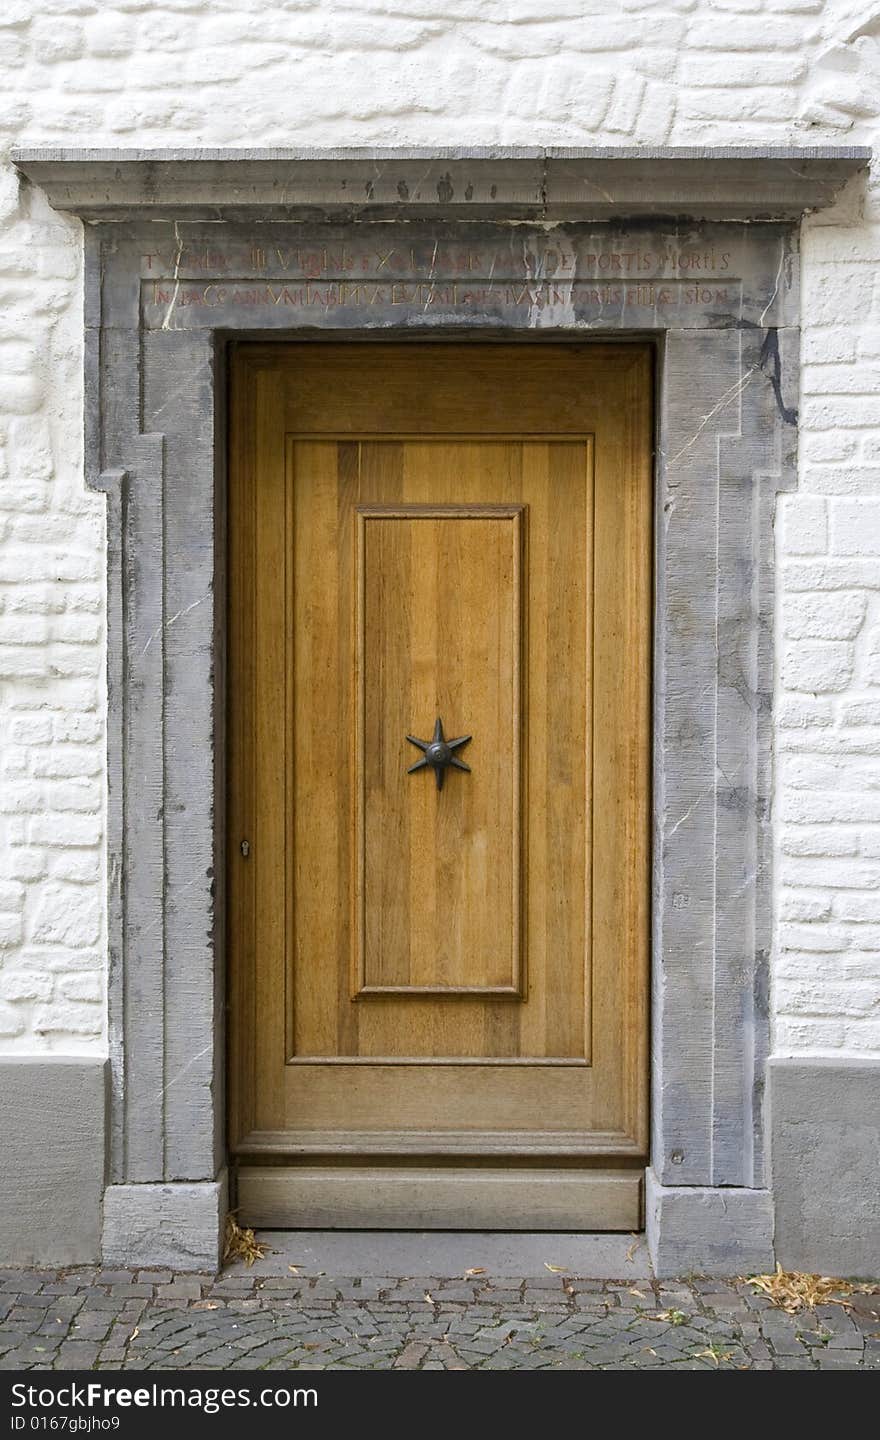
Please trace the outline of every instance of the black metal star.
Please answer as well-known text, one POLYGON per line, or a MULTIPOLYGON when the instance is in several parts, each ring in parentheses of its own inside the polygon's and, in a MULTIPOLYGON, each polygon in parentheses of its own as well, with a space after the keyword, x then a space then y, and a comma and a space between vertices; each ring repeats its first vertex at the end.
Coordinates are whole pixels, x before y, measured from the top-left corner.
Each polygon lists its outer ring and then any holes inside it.
POLYGON ((410 735, 406 737, 409 742, 424 752, 423 756, 408 769, 407 773, 412 773, 423 768, 432 768, 435 774, 437 789, 442 790, 446 768, 451 766, 466 772, 470 773, 470 767, 457 757, 453 752, 470 741, 472 737, 469 735, 446 741, 443 732, 442 720, 437 718, 432 739, 427 742, 410 735))

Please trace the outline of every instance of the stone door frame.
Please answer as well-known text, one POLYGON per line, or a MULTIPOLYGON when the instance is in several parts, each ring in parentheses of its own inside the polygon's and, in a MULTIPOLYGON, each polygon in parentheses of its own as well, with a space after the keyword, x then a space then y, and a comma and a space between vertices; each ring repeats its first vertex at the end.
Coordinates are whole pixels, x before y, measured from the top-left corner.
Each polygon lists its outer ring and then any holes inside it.
POLYGON ((770 778, 773 671, 773 519, 776 494, 796 484, 799 218, 806 206, 828 203, 843 181, 866 164, 866 152, 575 152, 384 154, 20 152, 16 164, 57 206, 85 217, 86 480, 108 497, 108 805, 110 1088, 103 1249, 106 1261, 196 1267, 216 1263, 225 1204, 223 914, 225 434, 226 345, 233 338, 392 338, 655 339, 658 357, 657 410, 651 1162, 646 1197, 648 1240, 659 1273, 768 1266, 772 1258, 772 1206, 764 1169, 764 1083, 769 1042, 770 778))

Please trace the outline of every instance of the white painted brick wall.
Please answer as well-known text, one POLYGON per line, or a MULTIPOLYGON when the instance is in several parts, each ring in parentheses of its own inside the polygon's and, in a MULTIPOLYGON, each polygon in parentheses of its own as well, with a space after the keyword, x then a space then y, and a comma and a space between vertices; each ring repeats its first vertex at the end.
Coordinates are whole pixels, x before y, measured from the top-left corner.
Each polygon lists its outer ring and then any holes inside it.
MULTIPOLYGON (((880 141, 880 0, 302 0, 1 0, 0 13, 0 158, 12 143, 111 144, 752 144, 880 141)), ((80 233, 34 194, 20 195, 11 166, 0 167, 0 1049, 90 1050, 103 1046, 103 511, 81 482, 80 233)), ((874 187, 862 214, 857 195, 805 225, 804 392, 800 490, 780 505, 776 807, 777 901, 774 988, 778 1051, 880 1052, 880 201, 874 187)))

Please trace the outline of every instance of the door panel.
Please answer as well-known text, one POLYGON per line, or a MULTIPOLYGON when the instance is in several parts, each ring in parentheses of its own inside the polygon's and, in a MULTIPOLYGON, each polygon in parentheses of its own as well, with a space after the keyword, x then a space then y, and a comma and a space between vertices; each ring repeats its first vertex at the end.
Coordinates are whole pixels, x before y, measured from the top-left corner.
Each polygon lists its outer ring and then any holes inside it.
MULTIPOLYGON (((447 1225, 464 1224, 489 1204, 469 1168, 504 1154, 513 1167, 543 1155, 633 1163, 645 1150, 650 557, 650 361, 643 347, 315 345, 239 347, 234 368, 230 506, 230 911, 232 1144, 240 1160, 248 1209, 268 1223, 257 1197, 274 1195, 271 1223, 300 1223, 322 1172, 294 1175, 308 1157, 371 1157, 447 1156, 450 1169, 425 1210, 447 1225), (411 769, 441 720, 446 738, 472 737, 452 753, 469 768, 411 769), (290 1167, 290 1181, 260 1182, 267 1156, 290 1167)), ((636 1168, 571 1189, 607 1225, 608 1195, 628 1193, 619 1224, 631 1227, 636 1168)), ((366 1224, 400 1223, 383 1187, 365 1184, 366 1224)), ((558 1212, 538 1185, 519 1188, 526 1225, 558 1212)), ((329 1214, 339 1170, 320 1203, 329 1214)))
MULTIPOLYGON (((520 786, 522 710, 521 689, 523 507, 461 506, 444 511, 428 503, 386 509, 358 505, 355 591, 360 602, 355 646, 357 747, 355 763, 356 844, 354 996, 521 995, 523 989, 521 928, 523 843, 520 786), (466 705, 468 726, 480 739, 475 747, 452 756, 469 770, 411 772, 406 762, 425 765, 422 754, 407 751, 407 732, 417 718, 426 744, 445 714, 449 740, 456 737, 456 718, 466 705)), ((404 1036, 404 1027, 386 1022, 376 1036, 383 1053, 394 1054, 404 1036)), ((408 1053, 437 1054, 432 1027, 413 1037, 408 1053)), ((439 446, 419 447, 426 477, 439 446)))

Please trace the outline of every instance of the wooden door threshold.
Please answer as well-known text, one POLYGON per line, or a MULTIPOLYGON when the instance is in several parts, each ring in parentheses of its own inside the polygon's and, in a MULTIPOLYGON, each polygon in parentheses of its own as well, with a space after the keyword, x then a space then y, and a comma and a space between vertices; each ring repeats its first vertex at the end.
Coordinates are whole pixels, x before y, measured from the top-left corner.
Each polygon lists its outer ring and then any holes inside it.
POLYGON ((642 1224, 642 1170, 514 1169, 350 1166, 243 1166, 238 1173, 238 1212, 243 1224, 268 1228, 407 1230, 637 1231, 642 1224))
POLYGON ((581 1159, 594 1158, 616 1158, 637 1160, 645 1155, 641 1145, 622 1131, 441 1131, 419 1132, 316 1130, 290 1131, 253 1130, 230 1149, 240 1160, 251 1156, 279 1158, 353 1156, 378 1157, 408 1156, 463 1157, 514 1156, 526 1159, 545 1157, 581 1159))

